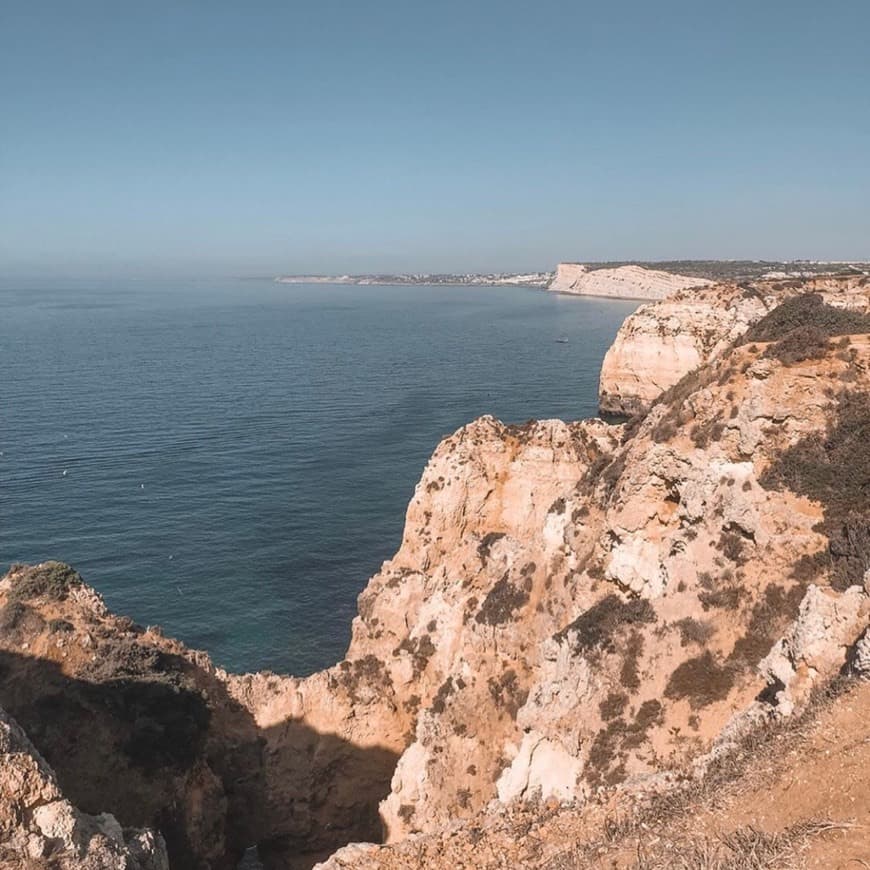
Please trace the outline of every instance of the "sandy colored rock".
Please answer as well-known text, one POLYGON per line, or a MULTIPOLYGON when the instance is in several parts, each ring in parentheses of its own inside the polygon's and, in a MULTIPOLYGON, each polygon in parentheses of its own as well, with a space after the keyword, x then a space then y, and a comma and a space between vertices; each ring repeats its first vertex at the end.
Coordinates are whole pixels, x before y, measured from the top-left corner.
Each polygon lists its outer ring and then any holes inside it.
POLYGON ((776 700, 781 712, 787 715, 791 713, 796 703, 806 700, 818 680, 844 669, 852 650, 855 654, 856 665, 860 670, 864 647, 858 644, 870 623, 870 599, 861 587, 854 586, 842 593, 810 585, 804 598, 797 617, 787 632, 760 664, 760 669, 770 684, 783 686, 776 694, 776 700))
POLYGON ((600 377, 599 404, 603 412, 630 416, 647 410, 655 399, 691 371, 724 351, 726 347, 772 309, 794 295, 805 293, 819 293, 829 304, 864 311, 870 310, 870 280, 860 274, 841 277, 826 277, 795 281, 764 281, 741 285, 721 284, 675 293, 658 303, 643 306, 627 318, 605 356, 600 377))
POLYGON ((862 866, 870 860, 870 846, 866 834, 870 811, 870 682, 855 683, 816 704, 807 720, 777 724, 738 748, 702 781, 686 783, 664 795, 622 790, 586 807, 526 804, 490 809, 471 822, 451 825, 438 833, 413 837, 385 848, 354 844, 340 850, 315 870, 454 870, 501 870, 508 867, 529 870, 598 870, 603 867, 636 870, 639 854, 650 867, 702 866, 743 866, 796 867, 818 870, 862 866))
POLYGON ((0 866, 9 869, 35 867, 40 859, 50 857, 56 870, 168 870, 169 866, 164 842, 154 831, 126 830, 109 814, 90 816, 81 812, 65 799, 53 772, 14 720, 0 709, 0 866))
MULTIPOLYGON (((14 569, 0 582, 0 665, 4 678, 0 686, 0 702, 18 720, 53 769, 64 797, 94 818, 110 812, 125 828, 151 827, 164 835, 172 867, 235 868, 246 848, 255 842, 282 867, 290 855, 327 853, 347 840, 380 838, 378 803, 386 794, 399 751, 405 744, 404 732, 389 727, 396 704, 370 662, 345 662, 306 681, 266 674, 231 676, 215 668, 207 655, 108 612, 99 596, 72 569, 57 562, 14 569)), ((41 818, 54 832, 65 823, 63 814, 41 818)))
MULTIPOLYGON (((507 530, 503 501, 494 495, 510 490, 521 467, 510 450, 502 473, 471 474, 462 496, 468 512, 450 502, 449 522, 442 523, 438 485, 417 491, 402 549, 393 562, 407 571, 386 593, 377 577, 361 601, 362 620, 374 642, 383 625, 396 626, 396 613, 420 641, 418 607, 451 627, 433 640, 414 738, 400 760, 382 811, 391 843, 416 833, 436 834, 457 819, 474 818, 493 801, 553 799, 580 805, 612 787, 636 788, 711 751, 731 723, 779 679, 759 665, 782 636, 808 638, 807 614, 817 612, 815 597, 832 578, 815 557, 829 546, 819 527, 825 507, 787 490, 772 488, 765 475, 788 448, 834 428, 845 390, 867 390, 868 338, 852 336, 846 353, 832 343, 822 356, 793 364, 765 354, 765 345, 732 346, 731 336, 683 387, 629 429, 617 430, 622 443, 599 445, 599 460, 576 468, 574 486, 546 512, 523 510, 520 537, 507 530), (456 533, 471 515, 478 560, 456 533), (530 583, 514 569, 528 558, 530 583), (802 565, 815 564, 813 588, 802 565), (430 578, 463 578, 451 587, 430 578)), ((865 593, 825 590, 849 630, 816 634, 822 648, 812 653, 815 683, 835 675, 867 616, 865 593)), ((472 438, 470 446, 491 459, 505 456, 496 441, 472 438)), ((571 457, 562 455, 559 476, 568 480, 571 457)), ((458 444, 443 444, 436 456, 446 459, 458 444)), ((462 467, 478 461, 474 452, 460 454, 462 467)), ((423 684, 408 665, 409 687, 423 684)), ((761 716, 783 711, 768 701, 761 716)), ((401 623, 391 630, 401 644, 401 623)))

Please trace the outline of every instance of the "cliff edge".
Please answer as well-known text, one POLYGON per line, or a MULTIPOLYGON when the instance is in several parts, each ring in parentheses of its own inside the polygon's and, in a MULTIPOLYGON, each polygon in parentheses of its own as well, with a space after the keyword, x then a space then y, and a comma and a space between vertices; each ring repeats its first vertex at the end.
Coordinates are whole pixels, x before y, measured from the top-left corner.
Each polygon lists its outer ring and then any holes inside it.
POLYGON ((833 306, 867 312, 869 277, 859 274, 823 276, 797 280, 778 280, 739 284, 723 283, 675 293, 658 303, 643 306, 627 318, 605 356, 600 376, 599 403, 602 412, 628 416, 645 412, 660 394, 678 382, 682 377, 722 352, 752 325, 790 297, 811 293, 819 294, 824 302, 833 306))

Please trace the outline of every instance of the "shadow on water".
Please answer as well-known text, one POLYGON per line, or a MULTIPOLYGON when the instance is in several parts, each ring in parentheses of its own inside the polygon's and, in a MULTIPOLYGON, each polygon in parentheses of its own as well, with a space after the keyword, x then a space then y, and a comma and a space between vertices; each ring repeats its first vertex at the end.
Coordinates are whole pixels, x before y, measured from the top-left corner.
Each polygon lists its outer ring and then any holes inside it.
POLYGON ((384 749, 360 748, 334 735, 318 733, 303 723, 290 719, 271 729, 260 729, 248 711, 229 696, 224 685, 212 675, 183 658, 127 641, 85 667, 77 679, 66 676, 54 661, 0 650, 0 705, 17 720, 55 772, 65 796, 86 813, 110 812, 126 827, 155 827, 166 839, 172 869, 221 870, 259 866, 247 847, 257 844, 264 867, 304 869, 346 843, 357 840, 380 841, 382 834, 377 806, 388 790, 397 755, 384 749))

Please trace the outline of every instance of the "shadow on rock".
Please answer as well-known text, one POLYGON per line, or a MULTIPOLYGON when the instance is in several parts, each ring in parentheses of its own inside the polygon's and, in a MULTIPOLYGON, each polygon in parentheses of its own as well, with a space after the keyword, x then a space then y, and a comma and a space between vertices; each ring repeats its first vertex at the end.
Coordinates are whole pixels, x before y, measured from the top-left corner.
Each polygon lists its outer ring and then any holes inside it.
POLYGON ((74 671, 75 677, 67 676, 55 661, 0 649, 0 705, 13 715, 54 770, 66 797, 86 813, 111 812, 123 826, 159 828, 166 840, 172 868, 234 869, 248 847, 257 844, 268 868, 303 868, 353 839, 379 841, 382 835, 377 804, 387 793, 398 756, 386 749, 362 749, 332 734, 320 734, 297 720, 260 730, 248 710, 228 695, 224 684, 214 674, 185 658, 127 639, 74 671))

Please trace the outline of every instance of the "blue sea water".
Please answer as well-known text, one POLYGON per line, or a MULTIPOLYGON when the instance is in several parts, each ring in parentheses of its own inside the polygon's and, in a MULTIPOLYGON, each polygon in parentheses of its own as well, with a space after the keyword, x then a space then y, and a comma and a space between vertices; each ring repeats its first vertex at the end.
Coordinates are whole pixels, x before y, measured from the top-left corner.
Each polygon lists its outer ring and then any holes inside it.
POLYGON ((440 438, 485 412, 514 423, 533 417, 581 418, 595 415, 600 360, 634 303, 564 297, 524 288, 279 285, 266 281, 151 283, 132 281, 47 288, 7 285, 0 292, 0 566, 55 558, 72 563, 103 595, 111 608, 143 624, 157 624, 231 670, 269 669, 303 675, 337 661, 344 654, 359 591, 400 543, 405 509, 424 465, 440 438))

